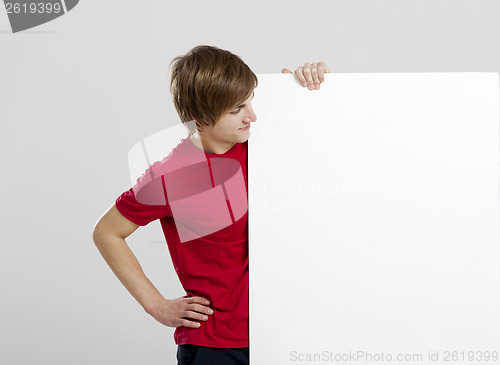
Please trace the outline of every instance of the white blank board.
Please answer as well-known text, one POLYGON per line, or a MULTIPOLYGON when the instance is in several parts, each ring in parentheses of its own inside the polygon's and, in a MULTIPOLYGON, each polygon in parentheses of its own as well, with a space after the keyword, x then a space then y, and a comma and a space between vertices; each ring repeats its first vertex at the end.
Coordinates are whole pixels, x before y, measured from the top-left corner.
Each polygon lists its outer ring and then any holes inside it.
POLYGON ((253 104, 258 120, 252 125, 249 151, 250 364, 340 364, 389 362, 411 364, 486 363, 499 363, 500 337, 499 152, 499 90, 498 73, 379 73, 375 74, 328 74, 320 90, 310 91, 299 86, 292 75, 260 75, 253 104))

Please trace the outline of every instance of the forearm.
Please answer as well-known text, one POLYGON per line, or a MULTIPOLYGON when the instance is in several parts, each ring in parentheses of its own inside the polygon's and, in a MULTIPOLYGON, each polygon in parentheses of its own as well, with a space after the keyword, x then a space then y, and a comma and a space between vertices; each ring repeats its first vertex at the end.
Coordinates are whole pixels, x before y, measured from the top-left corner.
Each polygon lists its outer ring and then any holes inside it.
POLYGON ((136 257, 131 250, 124 239, 116 236, 107 236, 103 237, 94 238, 94 241, 101 254, 109 266, 120 281, 144 309, 147 313, 151 313, 155 306, 163 297, 147 277, 144 273, 136 257))

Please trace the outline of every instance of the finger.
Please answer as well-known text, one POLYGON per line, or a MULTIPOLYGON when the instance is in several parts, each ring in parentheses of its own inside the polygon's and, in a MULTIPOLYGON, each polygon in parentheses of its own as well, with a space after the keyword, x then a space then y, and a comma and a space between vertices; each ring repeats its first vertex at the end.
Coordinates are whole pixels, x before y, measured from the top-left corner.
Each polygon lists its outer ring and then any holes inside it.
POLYGON ((210 308, 206 306, 198 304, 192 303, 193 304, 189 304, 186 306, 186 310, 196 311, 197 312, 211 315, 212 313, 213 315, 213 310, 210 308))
POLYGON ((299 81, 304 87, 307 86, 307 82, 304 76, 302 71, 303 67, 301 66, 295 70, 295 74, 299 81))
POLYGON ((197 312, 186 310, 183 314, 183 318, 193 319, 205 321, 208 320, 208 316, 197 312))
POLYGON ((290 69, 284 68, 280 71, 284 74, 286 73, 288 74, 292 74, 292 71, 288 70, 290 69))
POLYGON ((202 325, 200 323, 184 319, 182 319, 179 326, 182 326, 190 328, 198 328, 202 325))
POLYGON ((304 66, 302 72, 303 73, 307 83, 308 88, 310 89, 314 89, 314 84, 311 72, 311 64, 307 62, 304 66))
POLYGON ((324 74, 330 72, 328 68, 324 62, 322 61, 321 60, 318 64, 318 77, 321 83, 325 82, 324 81, 324 74))
POLYGON ((319 89, 320 87, 320 81, 318 77, 318 63, 314 62, 311 66, 311 75, 314 85, 315 89, 319 89))
POLYGON ((319 67, 318 70, 318 78, 321 84, 322 83, 324 82, 324 73, 323 69, 319 67))
POLYGON ((324 71, 324 73, 330 73, 330 71, 328 67, 325 63, 326 62, 321 61, 318 63, 318 67, 322 68, 324 71))
POLYGON ((193 296, 193 297, 186 298, 186 302, 191 303, 196 303, 203 304, 207 305, 211 303, 210 302, 208 299, 201 297, 197 296, 193 296))

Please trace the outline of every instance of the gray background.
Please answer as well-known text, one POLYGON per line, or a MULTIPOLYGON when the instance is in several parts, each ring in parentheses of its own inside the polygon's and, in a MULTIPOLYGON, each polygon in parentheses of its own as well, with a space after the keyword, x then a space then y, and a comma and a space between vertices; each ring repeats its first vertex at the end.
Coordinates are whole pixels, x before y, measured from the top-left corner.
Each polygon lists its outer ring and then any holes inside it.
MULTIPOLYGON (((496 0, 406 0, 282 1, 246 2, 231 1, 145 2, 84 0, 70 12, 52 22, 12 35, 5 10, 0 11, 0 137, 2 254, 0 258, 0 291, 2 295, 0 318, 0 364, 138 364, 174 364, 176 347, 173 341, 173 328, 163 326, 147 315, 111 272, 90 239, 94 224, 120 193, 130 187, 127 157, 128 150, 139 140, 179 122, 168 91, 167 67, 172 58, 199 44, 215 45, 240 55, 256 73, 279 73, 282 67, 294 68, 308 61, 324 60, 334 72, 421 72, 500 71, 500 2, 496 0)), ((172 267, 159 224, 155 222, 133 234, 128 241, 147 275, 165 297, 174 298, 184 294, 172 267)))

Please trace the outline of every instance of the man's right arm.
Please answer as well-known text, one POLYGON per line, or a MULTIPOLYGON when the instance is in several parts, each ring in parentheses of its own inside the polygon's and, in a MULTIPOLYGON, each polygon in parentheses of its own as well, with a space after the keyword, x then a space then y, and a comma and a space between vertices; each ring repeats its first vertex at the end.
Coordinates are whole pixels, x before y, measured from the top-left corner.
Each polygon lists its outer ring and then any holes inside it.
POLYGON ((120 281, 145 310, 149 314, 162 324, 173 327, 184 326, 194 328, 199 327, 199 323, 186 319, 186 317, 203 321, 207 318, 204 314, 210 315, 214 312, 208 307, 204 297, 184 297, 172 300, 165 299, 145 275, 136 257, 126 243, 125 238, 132 234, 140 226, 123 217, 114 204, 98 221, 94 229, 93 236, 94 243, 109 266, 120 281))

